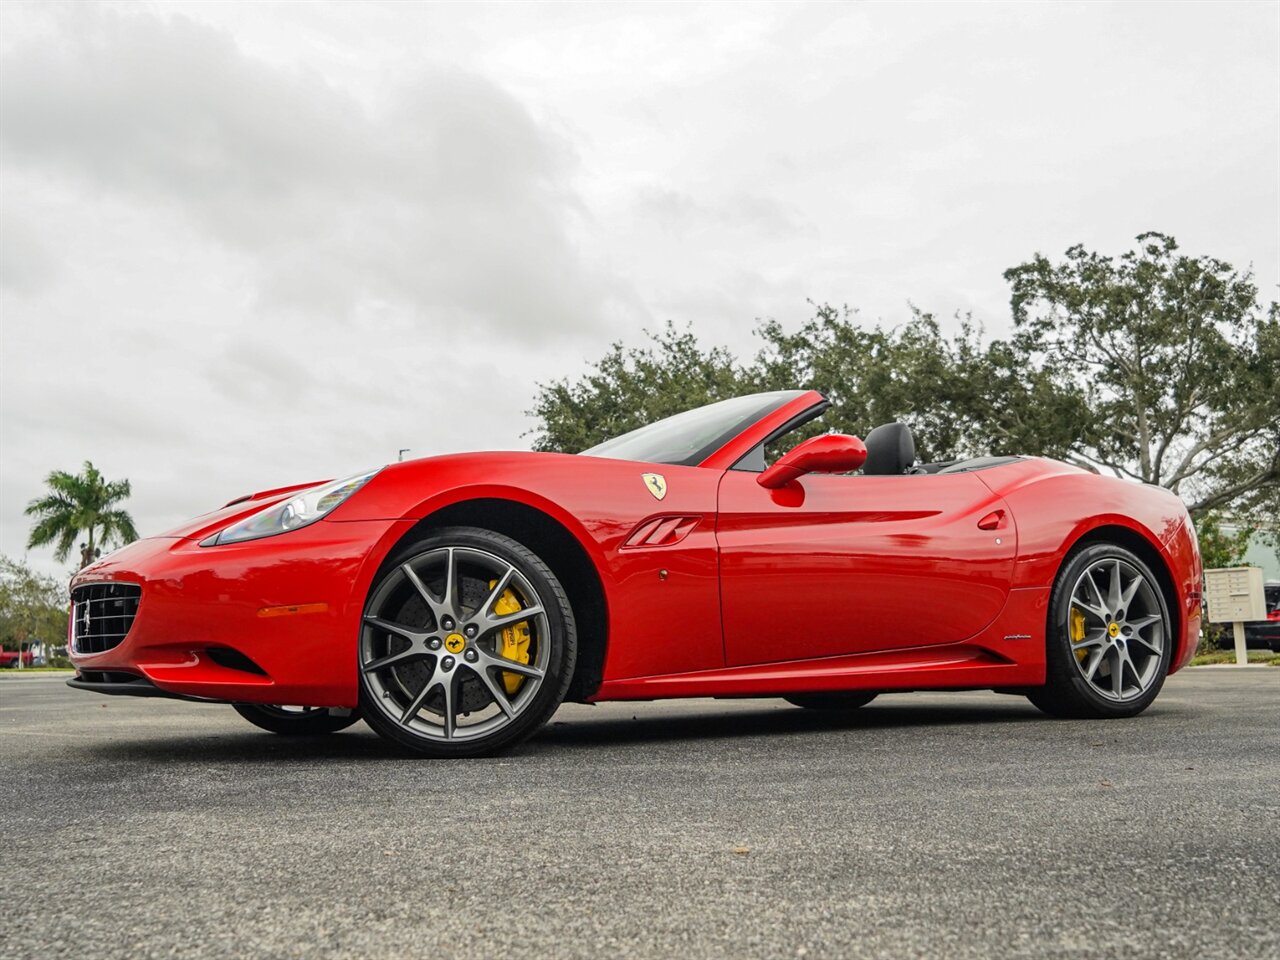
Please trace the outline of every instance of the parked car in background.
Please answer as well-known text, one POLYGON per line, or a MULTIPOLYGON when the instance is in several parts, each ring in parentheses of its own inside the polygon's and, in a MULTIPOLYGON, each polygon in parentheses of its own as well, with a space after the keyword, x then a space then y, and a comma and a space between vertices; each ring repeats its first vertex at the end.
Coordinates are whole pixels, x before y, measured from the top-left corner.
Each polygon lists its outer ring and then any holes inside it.
MULTIPOLYGON (((1264 585, 1267 619, 1263 620, 1244 622, 1245 645, 1251 649, 1269 649, 1275 652, 1280 652, 1280 581, 1268 581, 1264 585)), ((1233 631, 1230 624, 1212 624, 1213 635, 1216 639, 1216 646, 1220 649, 1232 649, 1234 645, 1233 631)))
MULTIPOLYGON (((17 667, 19 660, 19 651, 5 649, 0 651, 0 668, 13 668, 17 667)), ((33 656, 30 650, 25 650, 21 652, 21 661, 23 666, 29 666, 33 665, 33 656)))
POLYGON ((1275 652, 1280 652, 1280 581, 1271 581, 1264 585, 1267 614, 1267 620, 1246 622, 1244 626, 1247 647, 1268 648, 1275 652))

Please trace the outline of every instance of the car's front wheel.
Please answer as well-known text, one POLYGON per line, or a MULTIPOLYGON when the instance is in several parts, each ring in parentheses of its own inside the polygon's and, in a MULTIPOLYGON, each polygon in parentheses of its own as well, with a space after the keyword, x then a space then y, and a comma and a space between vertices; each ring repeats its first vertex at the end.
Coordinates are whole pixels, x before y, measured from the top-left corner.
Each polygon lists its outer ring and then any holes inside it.
POLYGON ((248 704, 233 704, 234 708, 238 714, 256 726, 274 733, 289 736, 313 736, 333 733, 351 726, 361 718, 354 710, 336 711, 321 707, 287 706, 248 704))
POLYGON ((1115 718, 1137 716, 1155 699, 1167 675, 1173 642, 1172 619, 1161 587, 1149 566, 1131 551, 1116 544, 1097 543, 1073 553, 1059 573, 1051 595, 1046 647, 1046 685, 1027 694, 1032 703, 1050 715, 1089 718, 1115 718))
POLYGON ((377 579, 367 601, 359 646, 362 715, 379 734, 423 755, 442 758, 486 755, 514 745, 531 735, 553 714, 565 695, 576 659, 575 619, 563 588, 548 566, 527 547, 508 537, 484 529, 457 527, 441 530, 400 550, 377 579))

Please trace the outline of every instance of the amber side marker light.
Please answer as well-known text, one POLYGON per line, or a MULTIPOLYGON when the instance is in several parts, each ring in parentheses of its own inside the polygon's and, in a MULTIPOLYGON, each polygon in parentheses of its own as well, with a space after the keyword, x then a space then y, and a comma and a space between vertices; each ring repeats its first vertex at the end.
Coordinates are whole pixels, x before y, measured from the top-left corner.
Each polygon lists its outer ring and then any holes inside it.
POLYGON ((257 611, 257 616, 263 618, 327 612, 328 608, 328 603, 311 603, 305 604, 277 606, 261 608, 257 611))

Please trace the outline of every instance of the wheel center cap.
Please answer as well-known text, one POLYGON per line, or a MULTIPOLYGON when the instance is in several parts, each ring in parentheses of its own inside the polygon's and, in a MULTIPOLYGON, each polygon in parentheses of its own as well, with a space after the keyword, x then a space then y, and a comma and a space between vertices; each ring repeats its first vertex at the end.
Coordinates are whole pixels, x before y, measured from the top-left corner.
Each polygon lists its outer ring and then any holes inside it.
POLYGON ((1115 622, 1111 622, 1108 627, 1108 633, 1111 638, 1117 638, 1120 633, 1120 628, 1119 624, 1115 622))
POLYGON ((452 633, 446 637, 444 644, 445 648, 451 653, 456 654, 462 651, 465 646, 465 639, 460 633, 452 633))

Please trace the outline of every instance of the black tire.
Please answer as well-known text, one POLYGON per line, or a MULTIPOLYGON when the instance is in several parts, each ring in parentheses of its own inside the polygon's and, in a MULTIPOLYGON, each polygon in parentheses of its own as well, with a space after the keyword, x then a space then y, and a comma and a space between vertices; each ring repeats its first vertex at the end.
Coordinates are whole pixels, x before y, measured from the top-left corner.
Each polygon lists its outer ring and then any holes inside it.
POLYGON ((355 710, 342 714, 334 713, 326 708, 291 708, 269 705, 247 704, 234 704, 233 707, 238 714, 259 728, 285 736, 315 736, 333 733, 345 729, 361 719, 355 710))
MULTIPOLYGON (((1124 547, 1110 543, 1093 543, 1069 555, 1060 570, 1051 593, 1046 633, 1046 685, 1027 692, 1028 699, 1040 710, 1055 717, 1104 719, 1134 717, 1146 709, 1158 694, 1167 675, 1174 642, 1172 620, 1160 582, 1146 562, 1124 547), (1109 567, 1143 577, 1149 590, 1137 588, 1154 620, 1160 634, 1159 653, 1150 650, 1150 640, 1124 638, 1129 628, 1110 613, 1131 614, 1134 610, 1109 611, 1104 630, 1118 649, 1129 651, 1119 655, 1104 642, 1083 652, 1072 650, 1072 626, 1073 592, 1082 584, 1085 573, 1109 567), (1102 684, 1115 679, 1117 656, 1133 657, 1132 651, 1140 651, 1144 657, 1142 669, 1120 663, 1118 684, 1122 692, 1111 697, 1101 692, 1102 684), (1109 668, 1103 680, 1090 681, 1085 674, 1091 664, 1096 669, 1109 668), (1133 677, 1133 693, 1124 692, 1126 673, 1133 677), (1095 652, 1101 665, 1093 664, 1095 652), (1140 673, 1148 678, 1144 686, 1140 673)), ((1144 625, 1150 637, 1156 634, 1144 625)))
POLYGON ((394 551, 370 589, 358 648, 362 718, 383 737, 419 755, 435 758, 488 756, 510 748, 530 737, 556 712, 568 689, 576 662, 577 642, 574 614, 561 583, 541 558, 517 540, 479 527, 445 527, 394 551), (497 660, 498 644, 507 631, 485 624, 500 589, 478 565, 468 573, 466 563, 483 564, 493 561, 509 566, 512 589, 518 588, 523 609, 539 608, 536 615, 520 623, 530 641, 525 667, 537 666, 536 686, 520 686, 515 694, 504 684, 515 677, 496 664, 512 665, 512 660, 497 660), (448 564, 458 563, 453 606, 448 608, 447 573, 437 594, 422 575, 408 576, 403 571, 420 563, 425 572, 443 553, 448 564), (380 668, 370 665, 393 656, 415 658, 380 668), (467 645, 450 656, 440 637, 467 645), (487 712, 493 715, 468 727, 456 723, 487 712), (400 617, 386 617, 383 606, 399 604, 400 617), (420 684, 404 677, 411 668, 426 676, 420 684), (422 622, 410 625, 403 617, 413 608, 422 622), (463 639, 460 632, 478 623, 479 634, 463 639), (381 628, 387 625, 409 627, 412 636, 381 628), (410 645, 393 652, 393 642, 410 645), (453 609, 456 620, 451 627, 448 610, 453 609), (507 707, 498 711, 500 693, 507 707), (369 618, 378 618, 378 626, 369 625, 369 618), (454 714, 446 727, 445 712, 454 714))
POLYGON ((782 698, 798 707, 811 710, 836 711, 856 709, 869 703, 878 695, 878 691, 834 691, 830 692, 800 693, 787 695, 782 698))

